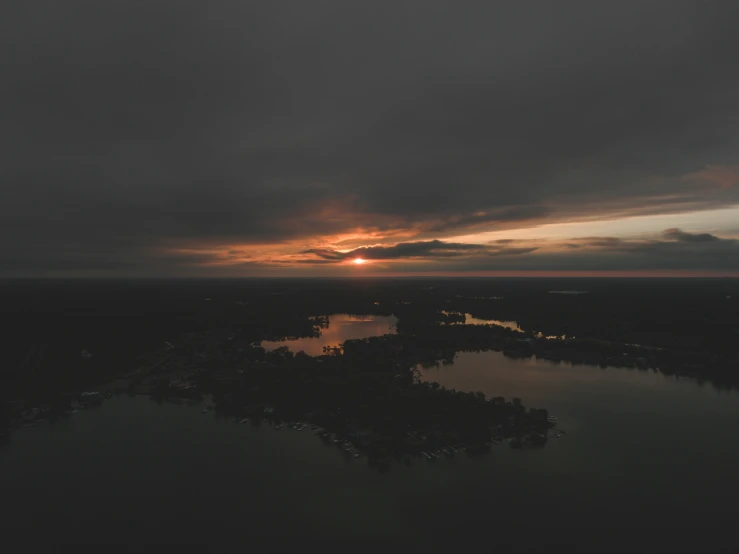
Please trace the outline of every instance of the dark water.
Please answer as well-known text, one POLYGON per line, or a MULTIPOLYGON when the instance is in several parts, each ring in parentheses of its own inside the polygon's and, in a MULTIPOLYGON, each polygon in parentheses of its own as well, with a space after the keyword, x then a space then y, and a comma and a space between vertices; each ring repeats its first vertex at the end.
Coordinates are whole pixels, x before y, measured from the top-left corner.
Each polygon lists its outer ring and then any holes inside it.
MULTIPOLYGON (((736 513, 729 500, 739 494, 739 433, 739 394, 719 390, 709 385, 699 386, 694 380, 671 377, 651 371, 583 366, 532 359, 515 360, 496 352, 459 353, 452 365, 420 370, 423 378, 459 390, 482 391, 489 396, 521 397, 529 407, 545 407, 557 418, 557 426, 567 432, 558 439, 551 438, 544 450, 496 455, 494 464, 504 464, 511 479, 527 478, 529 487, 525 487, 532 503, 549 506, 552 511, 546 525, 588 534, 587 528, 607 527, 620 530, 613 540, 628 548, 626 537, 652 537, 667 549, 680 549, 695 540, 718 545, 727 537, 732 515, 736 513), (535 482, 539 488, 535 493, 530 491, 535 482)), ((632 548, 640 550, 640 543, 635 540, 632 548)), ((739 540, 731 538, 728 543, 739 545, 739 540)))
POLYGON ((388 334, 395 334, 397 318, 393 316, 335 314, 328 316, 329 324, 327 328, 323 328, 319 337, 302 338, 280 341, 263 341, 262 346, 267 350, 272 350, 282 346, 288 346, 292 352, 296 353, 302 350, 307 354, 313 356, 319 356, 323 354, 323 347, 337 347, 346 340, 355 339, 361 339, 388 334))
MULTIPOLYGON (((517 321, 509 320, 484 319, 475 317, 469 313, 459 314, 464 316, 464 325, 495 325, 519 332, 524 332, 524 329, 521 328, 517 321)), ((564 339, 566 336, 546 335, 540 332, 534 333, 540 338, 544 337, 548 339, 564 339)), ((451 312, 442 311, 443 314, 448 314, 451 312)), ((559 291, 563 293, 568 291, 559 291)))
MULTIPOLYGON (((482 319, 474 317, 469 313, 460 314, 457 312, 452 312, 459 315, 464 315, 464 324, 469 325, 496 325, 517 331, 522 331, 522 330, 516 321, 507 321, 491 319, 482 319)), ((443 310, 442 314, 448 315, 451 313, 443 310)))
POLYGON ((393 543, 414 552, 470 546, 472 551, 489 551, 497 545, 509 545, 515 550, 556 545, 588 551, 708 551, 739 544, 734 528, 739 490, 739 395, 654 373, 507 359, 498 352, 458 354, 456 364, 423 370, 424 377, 458 389, 481 390, 489 395, 520 396, 526 405, 547 407, 567 433, 542 449, 517 451, 501 444, 489 455, 471 459, 460 453, 452 461, 415 462, 409 467, 398 464, 386 475, 367 469, 365 460, 347 459, 341 450, 324 444, 311 433, 238 423, 201 412, 200 407, 157 403, 145 398, 114 397, 99 408, 78 413, 68 420, 21 429, 0 452, 0 480, 3 537, 20 537, 29 547, 38 543, 208 543, 213 551, 294 550, 315 544, 375 551, 393 543))

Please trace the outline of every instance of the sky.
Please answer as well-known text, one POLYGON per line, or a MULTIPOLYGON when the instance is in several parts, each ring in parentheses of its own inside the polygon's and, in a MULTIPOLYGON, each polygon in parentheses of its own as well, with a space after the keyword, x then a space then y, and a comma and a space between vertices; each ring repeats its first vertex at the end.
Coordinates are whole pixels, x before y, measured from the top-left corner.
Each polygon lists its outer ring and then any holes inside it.
POLYGON ((405 1, 295 0, 189 2, 180 0, 6 0, 0 9, 0 147, 0 277, 71 277, 448 275, 739 275, 739 32, 739 2, 592 2, 405 1))

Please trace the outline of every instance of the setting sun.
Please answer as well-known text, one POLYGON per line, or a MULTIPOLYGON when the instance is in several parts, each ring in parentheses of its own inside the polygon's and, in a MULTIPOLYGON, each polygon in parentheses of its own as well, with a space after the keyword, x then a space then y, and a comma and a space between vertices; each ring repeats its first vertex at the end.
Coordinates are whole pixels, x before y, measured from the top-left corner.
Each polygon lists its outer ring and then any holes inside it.
POLYGON ((353 263, 357 265, 360 265, 365 263, 365 260, 361 258, 357 258, 353 260, 353 263))

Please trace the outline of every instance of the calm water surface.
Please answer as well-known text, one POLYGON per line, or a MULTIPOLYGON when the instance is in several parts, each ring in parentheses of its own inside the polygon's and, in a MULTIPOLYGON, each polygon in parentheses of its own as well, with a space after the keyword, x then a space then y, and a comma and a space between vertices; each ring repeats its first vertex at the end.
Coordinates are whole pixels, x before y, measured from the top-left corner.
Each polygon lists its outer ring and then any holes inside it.
POLYGON ((145 398, 115 397, 96 410, 80 412, 68 420, 21 429, 0 452, 0 481, 3 536, 22 536, 29 542, 195 542, 215 544, 228 551, 295 549, 312 542, 338 547, 360 545, 360 550, 377 550, 392 541, 414 551, 474 545, 471 551, 489 551, 497 544, 511 544, 515 549, 575 544, 583 551, 708 551, 739 543, 733 530, 739 486, 739 395, 650 372, 560 364, 539 360, 512 360, 497 352, 459 353, 454 364, 422 370, 423 377, 460 390, 481 390, 488 395, 520 396, 527 407, 547 407, 567 434, 540 449, 512 450, 501 444, 490 455, 471 459, 460 453, 453 461, 415 462, 409 467, 398 464, 386 475, 367 469, 365 460, 346 459, 340 450, 308 433, 235 423, 186 405, 158 404, 145 398))
MULTIPOLYGON (((496 325, 515 331, 524 333, 524 331, 516 321, 508 320, 483 319, 474 317, 469 312, 464 314, 465 319, 464 324, 467 325, 496 325)), ((555 339, 565 339, 565 336, 545 335, 540 332, 535 332, 535 335, 540 338, 555 339)), ((444 314, 449 314, 450 312, 441 311, 444 314)))
POLYGON ((395 334, 397 318, 393 316, 385 316, 338 314, 328 316, 329 324, 327 328, 322 328, 320 337, 302 338, 280 341, 263 341, 262 346, 267 350, 273 350, 279 347, 286 346, 294 353, 302 351, 311 356, 321 356, 324 352, 324 347, 337 347, 345 341, 352 339, 361 339, 388 334, 395 334))
POLYGON ((504 327, 516 331, 523 332, 516 321, 506 321, 502 320, 486 319, 474 318, 471 314, 467 313, 465 316, 465 325, 488 325, 492 324, 504 327))

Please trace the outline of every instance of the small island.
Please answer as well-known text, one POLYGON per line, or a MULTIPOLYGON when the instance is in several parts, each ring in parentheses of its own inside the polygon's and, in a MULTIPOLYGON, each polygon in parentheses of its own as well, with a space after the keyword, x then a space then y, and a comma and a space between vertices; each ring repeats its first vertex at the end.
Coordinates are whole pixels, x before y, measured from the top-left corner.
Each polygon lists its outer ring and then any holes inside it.
MULTIPOLYGON (((212 411, 243 422, 268 420, 277 429, 309 429, 324 440, 334 443, 352 457, 366 457, 373 468, 387 469, 395 462, 409 463, 414 456, 431 460, 463 451, 470 455, 482 454, 503 443, 517 448, 543 446, 554 423, 546 409, 526 409, 520 399, 486 398, 483 393, 448 390, 436 383, 420 382, 416 368, 421 363, 435 358, 442 352, 429 350, 406 335, 390 335, 347 341, 340 347, 326 349, 325 355, 314 357, 282 347, 267 352, 250 334, 216 329, 210 332, 186 333, 149 353, 141 367, 90 391, 52 395, 44 404, 5 415, 13 427, 35 424, 44 419, 70 416, 77 410, 98 405, 114 394, 147 394, 157 401, 201 403, 206 398, 205 414, 212 411)), ((315 335, 326 322, 316 317, 306 334, 315 335)))
POLYGON ((301 352, 295 354, 285 347, 268 352, 257 346, 243 344, 236 336, 229 336, 221 345, 223 357, 232 358, 227 352, 236 353, 243 359, 230 369, 203 366, 193 371, 188 351, 199 348, 190 343, 169 356, 157 372, 151 394, 159 400, 175 397, 196 398, 203 394, 212 396, 214 410, 241 420, 267 418, 278 428, 309 428, 324 439, 332 441, 355 457, 367 456, 372 466, 385 467, 394 461, 421 455, 431 460, 444 455, 451 456, 460 449, 470 454, 484 453, 494 445, 510 439, 509 445, 515 447, 545 445, 553 421, 545 409, 526 409, 517 397, 508 403, 501 397, 486 399, 483 393, 448 390, 436 383, 420 382, 415 369, 419 361, 414 350, 403 348, 402 337, 388 335, 362 340, 352 340, 320 357, 310 357, 301 352))

